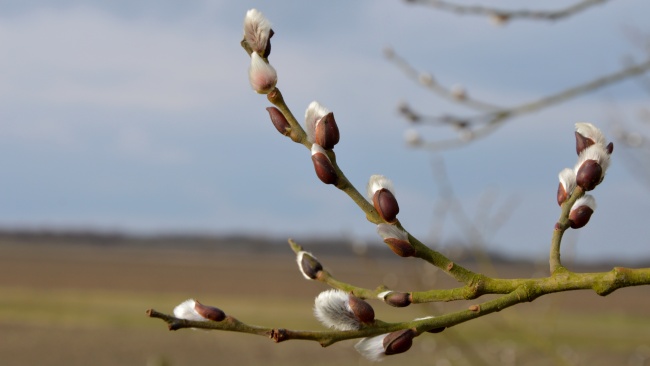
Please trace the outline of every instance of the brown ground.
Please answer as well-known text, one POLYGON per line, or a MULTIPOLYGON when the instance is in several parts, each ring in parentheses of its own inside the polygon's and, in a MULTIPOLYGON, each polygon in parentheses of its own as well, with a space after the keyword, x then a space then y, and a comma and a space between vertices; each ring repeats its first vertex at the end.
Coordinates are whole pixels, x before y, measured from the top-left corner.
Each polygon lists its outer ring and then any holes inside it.
MULTIPOLYGON (((314 342, 294 341, 275 344, 263 337, 241 334, 184 330, 169 332, 162 321, 145 317, 145 309, 152 308, 169 313, 177 303, 191 297, 219 307, 241 320, 254 324, 305 329, 323 329, 311 316, 312 298, 327 287, 322 284, 304 280, 297 270, 292 253, 286 245, 274 251, 235 251, 220 249, 178 249, 120 245, 49 244, 45 242, 26 244, 0 240, 0 365, 258 365, 368 365, 352 348, 353 342, 345 342, 323 349, 314 342)), ((650 287, 639 287, 620 290, 604 298, 587 291, 551 295, 447 330, 443 333, 418 337, 409 353, 388 358, 383 364, 484 365, 650 365, 650 287)), ((401 290, 452 286, 445 276, 414 259, 341 257, 318 256, 324 264, 339 279, 372 289, 382 283, 401 290)), ((372 301, 379 319, 394 321, 466 308, 470 302, 441 304, 394 309, 372 301)), ((545 267, 498 265, 500 277, 528 277, 543 274, 545 267)))

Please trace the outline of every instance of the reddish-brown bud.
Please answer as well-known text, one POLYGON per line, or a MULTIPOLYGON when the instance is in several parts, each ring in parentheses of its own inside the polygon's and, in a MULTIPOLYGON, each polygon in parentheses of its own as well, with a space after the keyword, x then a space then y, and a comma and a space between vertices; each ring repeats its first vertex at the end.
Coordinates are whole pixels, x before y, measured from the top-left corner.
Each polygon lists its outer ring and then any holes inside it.
POLYGON ((315 171, 318 177, 323 183, 336 185, 338 181, 338 176, 334 167, 332 163, 322 147, 316 144, 312 144, 312 160, 314 165, 315 171))
POLYGON ((403 240, 396 238, 385 238, 384 241, 394 253, 402 257, 409 257, 415 255, 415 250, 408 240, 403 240))
POLYGON ((351 294, 350 293, 348 303, 353 313, 358 320, 362 323, 366 324, 370 324, 374 322, 375 315, 374 310, 369 303, 351 294))
POLYGON ((564 201, 568 198, 568 194, 565 189, 562 183, 560 182, 558 186, 557 195, 557 199, 558 205, 560 205, 561 206, 564 201))
POLYGON ((383 343, 386 355, 392 355, 402 353, 408 351, 412 345, 412 341, 416 334, 412 329, 406 329, 404 330, 397 331, 389 334, 384 338, 383 343))
POLYGON ((578 132, 576 130, 575 134, 576 140, 576 149, 577 155, 581 155, 579 154, 588 147, 594 144, 594 140, 593 140, 582 135, 578 132))
POLYGON ((614 149, 614 145, 613 142, 610 142, 606 147, 606 152, 610 155, 612 154, 614 149))
POLYGON ((272 122, 276 129, 283 135, 288 135, 290 131, 290 126, 287 120, 280 110, 275 107, 266 108, 270 116, 272 122))
POLYGON ((586 191, 592 190, 602 181, 603 175, 603 170, 601 166, 597 161, 593 160, 586 160, 579 168, 576 174, 576 184, 581 187, 586 191))
POLYGON ((576 229, 583 227, 588 223, 596 207, 595 199, 590 195, 585 195, 577 200, 572 207, 569 214, 569 223, 571 228, 576 229))
POLYGON ((374 193, 373 198, 373 203, 374 207, 378 212, 379 214, 386 222, 393 223, 397 221, 396 217, 399 212, 399 207, 397 201, 395 197, 391 191, 385 188, 381 188, 374 193))
POLYGON ((576 229, 584 227, 588 222, 594 211, 590 207, 586 206, 581 206, 571 211, 569 216, 570 228, 576 229))
POLYGON ((384 295, 383 300, 388 304, 395 307, 405 307, 411 304, 410 293, 393 292, 391 291, 384 295))
POLYGON ((199 301, 195 301, 194 308, 199 315, 206 319, 218 322, 224 320, 226 316, 224 312, 216 307, 203 305, 199 301))
POLYGON ((334 117, 333 112, 329 112, 318 121, 315 126, 315 142, 327 150, 331 150, 339 141, 340 137, 339 131, 334 117))

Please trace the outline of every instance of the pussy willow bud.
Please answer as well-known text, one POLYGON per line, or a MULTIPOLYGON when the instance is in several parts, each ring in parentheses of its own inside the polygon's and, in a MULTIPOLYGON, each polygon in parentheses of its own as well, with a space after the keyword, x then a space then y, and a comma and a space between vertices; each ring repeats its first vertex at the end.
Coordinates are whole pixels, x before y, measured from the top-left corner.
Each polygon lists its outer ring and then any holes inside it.
POLYGON ((394 190, 392 182, 382 175, 374 175, 370 177, 367 189, 368 197, 372 200, 374 208, 375 208, 383 220, 389 223, 394 223, 397 221, 396 217, 399 212, 399 207, 393 192, 394 190))
POLYGON ((312 154, 312 160, 314 165, 315 171, 318 177, 323 183, 336 185, 338 181, 338 176, 334 167, 328 156, 326 154, 325 150, 318 144, 314 143, 311 150, 312 154))
POLYGON ((569 222, 571 228, 576 229, 584 227, 589 221, 589 220, 596 208, 596 205, 594 197, 590 195, 585 195, 576 201, 572 207, 569 216, 569 222))
MULTIPOLYGON (((601 145, 602 148, 606 150, 608 149, 606 145, 606 140, 604 136, 600 130, 591 123, 575 123, 576 151, 579 156, 586 148, 587 148, 595 144, 601 145)), ((611 149, 613 152, 613 144, 611 144, 611 149)))
POLYGON ((368 303, 356 297, 341 290, 335 289, 330 289, 319 294, 315 299, 314 314, 317 319, 323 324, 328 327, 340 330, 359 330, 362 324, 370 323, 374 322, 374 311, 368 303))
POLYGON ((298 266, 303 276, 307 279, 316 279, 319 273, 323 268, 321 264, 310 252, 300 251, 297 255, 297 260, 298 266))
POLYGON ((198 314, 204 318, 214 321, 219 322, 225 319, 226 315, 223 311, 215 307, 201 304, 199 301, 195 301, 194 308, 198 314))
POLYGON ((576 173, 576 184, 581 187, 586 191, 593 190, 597 185, 601 183, 605 176, 605 174, 610 162, 610 156, 600 144, 593 144, 581 152, 577 163, 574 169, 576 173))
POLYGON ((409 293, 396 292, 392 291, 385 291, 378 294, 378 298, 383 300, 386 303, 392 306, 397 307, 405 307, 411 304, 410 295, 409 293))
POLYGON ((561 206, 564 201, 571 195, 576 186, 576 179, 575 172, 569 168, 565 168, 558 174, 559 180, 559 184, 557 192, 557 203, 561 206))
POLYGON ((316 142, 316 128, 317 122, 330 112, 328 109, 316 101, 312 101, 309 105, 305 112, 305 131, 307 135, 307 139, 311 142, 316 142))
POLYGON ((271 23, 264 16, 261 12, 256 9, 251 9, 247 11, 244 21, 244 38, 246 42, 251 48, 252 51, 257 53, 265 58, 268 58, 271 49, 270 44, 270 39, 273 35, 273 32, 271 28, 271 23))
POLYGON ((467 92, 465 88, 461 85, 454 85, 451 89, 451 95, 457 100, 462 100, 460 101, 467 99, 467 92))
POLYGON ((267 107, 266 109, 269 114, 271 120, 276 129, 283 135, 287 136, 290 132, 290 125, 285 117, 280 110, 275 107, 267 107))
POLYGON ((509 19, 510 21, 510 17, 508 14, 495 12, 495 13, 490 14, 490 21, 493 25, 498 26, 503 26, 508 23, 509 19))
POLYGON ((268 94, 274 89, 277 82, 277 73, 273 67, 262 59, 255 51, 251 55, 251 64, 249 68, 249 79, 251 87, 259 94, 268 94))
POLYGON ((413 147, 421 145, 423 143, 423 139, 418 131, 413 129, 408 129, 410 130, 406 130, 404 134, 404 138, 407 144, 408 145, 413 147))
POLYGON ((411 329, 404 329, 389 334, 384 338, 383 343, 386 355, 390 355, 402 353, 407 351, 411 348, 413 339, 417 334, 411 329))
POLYGON ((369 303, 351 294, 350 293, 348 303, 350 308, 357 319, 362 323, 366 324, 370 324, 374 322, 375 315, 374 310, 369 303))
POLYGON ((339 141, 340 137, 338 128, 332 112, 329 112, 318 120, 315 125, 315 142, 327 150, 331 150, 339 141))
POLYGON ((174 308, 173 313, 176 318, 194 321, 206 321, 209 319, 198 313, 196 309, 196 301, 193 299, 188 299, 180 304, 174 308))
POLYGON ((377 231, 378 233, 393 252, 402 257, 409 257, 415 255, 415 249, 409 241, 407 232, 393 225, 382 223, 377 226, 377 231))
POLYGON ((375 362, 382 361, 386 355, 391 355, 406 352, 412 345, 412 341, 416 334, 412 329, 406 329, 363 339, 355 345, 355 349, 363 356, 369 360, 375 362))

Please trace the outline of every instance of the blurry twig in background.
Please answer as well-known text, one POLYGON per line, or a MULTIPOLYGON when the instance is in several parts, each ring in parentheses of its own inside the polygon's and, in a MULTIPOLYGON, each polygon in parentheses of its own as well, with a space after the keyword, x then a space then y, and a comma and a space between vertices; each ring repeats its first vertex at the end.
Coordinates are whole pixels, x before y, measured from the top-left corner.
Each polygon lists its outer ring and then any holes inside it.
POLYGON ((440 10, 451 12, 461 15, 470 15, 487 16, 495 22, 501 24, 514 19, 538 20, 547 21, 554 21, 568 18, 593 6, 606 3, 609 0, 586 0, 580 1, 563 9, 553 10, 531 10, 527 9, 517 10, 512 10, 502 9, 479 5, 463 5, 441 0, 405 0, 406 3, 410 3, 431 6, 440 10))
POLYGON ((415 110, 406 102, 401 104, 398 108, 400 114, 408 121, 414 124, 443 125, 449 126, 458 131, 459 137, 454 139, 431 141, 426 141, 418 136, 408 140, 411 146, 428 150, 441 150, 461 146, 476 139, 484 137, 495 131, 505 123, 515 117, 537 111, 630 78, 638 77, 650 70, 650 59, 637 63, 630 63, 620 71, 597 77, 590 81, 567 88, 558 92, 541 97, 536 100, 509 107, 501 106, 473 97, 462 87, 448 87, 437 82, 431 74, 419 72, 407 61, 391 48, 387 48, 385 52, 386 57, 398 67, 410 78, 414 80, 438 96, 452 101, 457 104, 479 113, 472 116, 463 116, 448 114, 437 116, 431 116, 425 115, 415 110))
MULTIPOLYGON (((431 234, 434 242, 440 244, 442 232, 447 217, 454 221, 457 226, 463 229, 465 240, 464 246, 470 249, 472 254, 482 267, 480 271, 493 275, 497 274, 486 249, 487 242, 491 240, 498 230, 502 228, 514 212, 521 199, 515 196, 506 197, 500 207, 497 207, 496 202, 498 198, 498 189, 487 189, 480 198, 474 217, 470 217, 460 200, 455 193, 442 156, 435 156, 432 162, 433 177, 438 187, 438 201, 434 208, 434 216, 432 222, 432 230, 431 234)), ((460 248, 459 243, 453 243, 452 247, 456 250, 460 248)), ((454 254, 456 258, 459 253, 454 254)))

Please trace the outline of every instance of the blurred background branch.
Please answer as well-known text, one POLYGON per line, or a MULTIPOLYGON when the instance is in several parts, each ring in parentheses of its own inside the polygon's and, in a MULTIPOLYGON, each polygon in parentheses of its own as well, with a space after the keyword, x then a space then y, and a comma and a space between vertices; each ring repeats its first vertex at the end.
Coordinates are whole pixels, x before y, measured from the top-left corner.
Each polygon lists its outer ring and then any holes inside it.
POLYGON ((461 15, 467 15, 488 16, 494 21, 500 24, 515 19, 555 21, 571 17, 594 6, 606 3, 609 0, 584 0, 564 8, 556 10, 537 10, 525 9, 511 10, 482 5, 466 5, 440 0, 403 0, 407 3, 430 6, 442 11, 446 11, 461 15))

